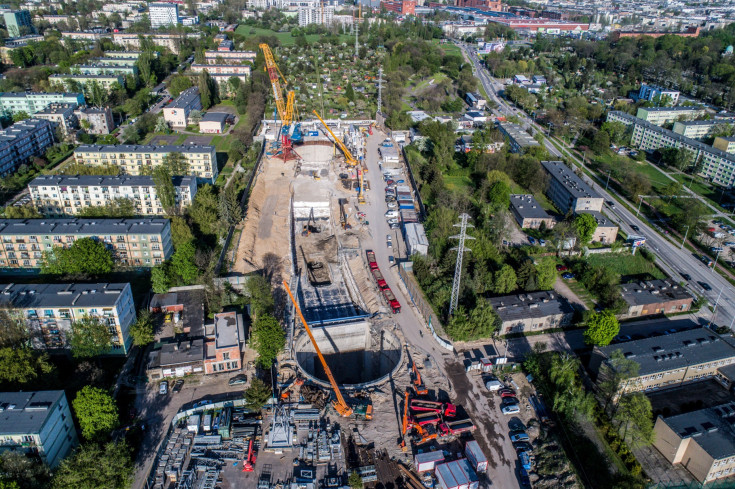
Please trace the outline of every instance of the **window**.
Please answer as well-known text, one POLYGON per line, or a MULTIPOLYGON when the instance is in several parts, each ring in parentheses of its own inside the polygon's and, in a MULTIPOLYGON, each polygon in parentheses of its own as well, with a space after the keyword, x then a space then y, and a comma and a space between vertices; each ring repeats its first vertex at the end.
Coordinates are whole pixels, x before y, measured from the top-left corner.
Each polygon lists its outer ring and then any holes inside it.
POLYGON ((223 355, 223 360, 229 360, 230 358, 230 353, 228 352, 224 352, 223 355))

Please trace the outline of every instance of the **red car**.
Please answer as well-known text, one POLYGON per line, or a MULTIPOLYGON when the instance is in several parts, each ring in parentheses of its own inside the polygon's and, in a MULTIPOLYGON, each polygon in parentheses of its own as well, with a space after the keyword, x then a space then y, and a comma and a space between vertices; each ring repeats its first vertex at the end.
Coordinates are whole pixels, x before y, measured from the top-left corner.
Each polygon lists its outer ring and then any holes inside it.
POLYGON ((509 388, 503 388, 498 391, 498 392, 502 397, 513 396, 515 396, 515 392, 513 389, 509 388))
POLYGON ((556 269, 559 272, 563 272, 568 270, 568 267, 563 265, 558 265, 557 264, 556 269))
POLYGON ((501 392, 501 397, 505 399, 511 399, 509 398, 516 399, 516 396, 514 392, 503 392, 502 394, 501 392))

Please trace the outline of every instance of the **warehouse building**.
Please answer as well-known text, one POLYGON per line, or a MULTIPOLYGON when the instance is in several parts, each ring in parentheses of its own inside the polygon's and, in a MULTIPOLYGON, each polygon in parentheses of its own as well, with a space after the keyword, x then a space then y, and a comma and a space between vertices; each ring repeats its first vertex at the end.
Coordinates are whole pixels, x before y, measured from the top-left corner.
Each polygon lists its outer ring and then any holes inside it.
POLYGON ((553 291, 541 291, 537 292, 525 293, 490 298, 489 301, 501 320, 500 334, 534 332, 547 329, 564 327, 570 324, 574 313, 573 309, 567 301, 553 291))
POLYGON ((619 316, 624 317, 636 317, 657 314, 672 314, 686 311, 690 309, 694 298, 685 288, 667 280, 650 280, 620 285, 622 298, 628 306, 626 311, 619 316))

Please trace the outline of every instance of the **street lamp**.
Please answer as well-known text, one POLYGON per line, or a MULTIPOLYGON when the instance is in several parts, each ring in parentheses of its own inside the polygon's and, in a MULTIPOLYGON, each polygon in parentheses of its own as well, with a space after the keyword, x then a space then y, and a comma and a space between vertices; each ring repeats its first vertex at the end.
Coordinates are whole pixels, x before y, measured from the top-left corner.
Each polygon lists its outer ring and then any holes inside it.
POLYGON ((611 170, 609 170, 608 173, 606 184, 605 190, 606 189, 607 191, 608 187, 611 173, 611 170))
POLYGON ((718 251, 716 255, 716 258, 712 268, 712 271, 713 273, 716 267, 719 256, 721 252, 722 251, 718 251))
POLYGON ((639 196, 639 205, 637 209, 636 216, 637 217, 638 217, 640 210, 643 198, 642 196, 639 196))
POLYGON ((687 237, 690 226, 686 226, 686 231, 680 247, 680 250, 683 249, 683 248, 686 238, 687 237))
POLYGON ((725 287, 721 288, 720 292, 717 297, 715 304, 713 308, 713 313, 710 322, 709 326, 711 327, 714 322, 716 316, 717 308, 722 292, 724 288, 725 287))

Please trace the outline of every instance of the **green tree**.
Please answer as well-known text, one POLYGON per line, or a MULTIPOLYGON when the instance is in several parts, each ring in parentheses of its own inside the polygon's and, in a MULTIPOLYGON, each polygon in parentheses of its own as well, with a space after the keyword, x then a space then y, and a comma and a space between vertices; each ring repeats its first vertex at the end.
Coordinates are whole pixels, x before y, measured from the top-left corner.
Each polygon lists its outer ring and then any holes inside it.
POLYGON ((150 312, 146 309, 142 309, 138 313, 136 322, 131 325, 129 332, 135 346, 144 346, 154 341, 155 337, 153 320, 150 312))
POLYGON ((349 476, 348 480, 348 484, 351 489, 363 489, 363 481, 361 477, 357 471, 352 471, 349 476))
POLYGON ((111 442, 101 446, 92 443, 84 444, 71 456, 63 460, 57 469, 53 479, 52 489, 129 489, 132 483, 134 468, 130 450, 125 442, 111 442))
POLYGON ((198 84, 203 111, 206 110, 220 102, 217 92, 217 87, 215 82, 211 77, 208 71, 205 69, 200 74, 198 78, 198 84))
POLYGON ((152 177, 156 190, 156 194, 166 214, 171 215, 176 212, 176 193, 169 167, 166 165, 159 165, 153 169, 153 173, 152 177))
POLYGON ((13 122, 18 122, 26 120, 30 118, 29 114, 27 112, 23 111, 19 111, 19 112, 14 113, 12 118, 13 122))
POLYGON ((355 97, 355 93, 352 85, 349 81, 346 85, 345 92, 345 96, 350 102, 354 102, 355 97))
POLYGON ((220 192, 219 199, 219 217, 227 227, 239 222, 242 218, 242 213, 237 194, 237 189, 235 185, 230 185, 220 192))
POLYGON ((98 356, 109 351, 112 346, 111 335, 109 328, 97 317, 86 316, 76 321, 72 322, 68 337, 69 343, 72 353, 75 358, 89 358, 98 356))
POLYGON ((53 371, 53 366, 49 363, 47 354, 38 352, 27 346, 22 346, 18 347, 8 347, 0 348, 0 382, 20 385, 35 381, 39 376, 47 374, 53 371))
POLYGON ((604 155, 609 153, 610 145, 610 135, 605 130, 601 130, 596 133, 594 137, 591 145, 591 149, 597 154, 604 155))
POLYGON ((272 395, 272 391, 269 385, 265 383, 257 377, 253 377, 251 384, 244 392, 244 397, 246 401, 246 408, 252 412, 259 412, 266 404, 272 395))
POLYGON ((216 233, 218 218, 218 198, 211 185, 206 184, 198 190, 193 203, 189 211, 189 214, 192 220, 203 234, 210 235, 216 233))
POLYGON ((618 394, 621 389, 623 383, 629 379, 637 377, 638 375, 640 364, 633 359, 626 358, 621 350, 619 349, 613 351, 607 361, 601 367, 597 381, 602 395, 604 399, 604 404, 603 409, 607 410, 608 406, 618 394))
POLYGON ((77 394, 72 404, 84 438, 91 441, 106 439, 114 429, 118 427, 119 423, 118 409, 114 398, 102 389, 86 385, 77 394))
POLYGON ((548 375, 551 382, 553 395, 553 409, 561 414, 572 417, 578 414, 588 418, 592 415, 596 401, 592 395, 584 391, 578 374, 580 366, 578 359, 566 353, 554 353, 548 371, 548 375))
POLYGON ((14 450, 5 450, 0 457, 0 473, 6 481, 15 481, 21 489, 44 489, 50 487, 50 474, 48 466, 45 464, 39 463, 22 452, 14 450))
POLYGON ((190 168, 187 157, 180 152, 169 152, 163 159, 163 166, 167 167, 171 176, 187 176, 190 172, 190 168))
POLYGON ((31 204, 28 204, 20 206, 11 206, 5 207, 4 212, 5 218, 10 219, 26 219, 43 218, 42 214, 31 204))
POLYGON ((536 265, 536 284, 539 290, 551 290, 557 278, 556 269, 556 261, 551 257, 543 257, 536 265))
POLYGON ((175 75, 171 77, 169 84, 169 91, 172 97, 177 98, 180 94, 180 93, 193 86, 190 77, 183 75, 175 75))
POLYGON ((248 280, 246 286, 249 294, 251 315, 255 318, 265 315, 272 314, 274 307, 274 301, 271 289, 271 285, 267 278, 261 275, 253 275, 248 280))
POLYGON ((153 291, 160 294, 165 293, 173 286, 170 279, 168 270, 171 265, 167 262, 164 263, 153 268, 151 272, 151 282, 153 291))
POLYGON ((602 130, 608 133, 610 140, 614 143, 619 145, 621 144, 625 144, 626 138, 627 126, 620 122, 614 121, 611 121, 602 123, 602 130))
POLYGON ((504 265, 499 271, 495 272, 492 289, 495 294, 507 294, 513 291, 517 288, 517 277, 514 269, 509 265, 504 265))
POLYGON ((621 432, 623 439, 632 447, 646 446, 652 444, 655 439, 654 425, 653 420, 652 408, 649 398, 642 392, 636 392, 623 396, 620 400, 614 416, 613 421, 621 432))
POLYGON ((175 250, 181 246, 194 240, 194 236, 189 226, 184 218, 179 216, 175 216, 171 218, 171 231, 172 241, 175 250))
POLYGON ((491 185, 488 191, 488 202, 492 205, 494 209, 507 209, 510 203, 511 186, 504 181, 497 181, 491 185))
POLYGON ((170 268, 170 272, 176 275, 184 285, 190 285, 195 281, 198 275, 198 270, 194 262, 194 260, 196 249, 193 243, 189 242, 180 246, 171 257, 170 268))
POLYGON ((256 318, 253 327, 253 333, 251 337, 252 346, 259 355, 257 361, 260 366, 265 369, 270 368, 277 356, 283 349, 285 345, 285 333, 282 327, 276 318, 268 314, 264 314, 256 318))
POLYGON ((581 213, 574 218, 573 226, 578 238, 582 245, 588 244, 592 238, 597 228, 598 222, 592 214, 585 213, 581 213))
POLYGON ((68 248, 55 247, 49 252, 44 253, 44 258, 41 267, 42 273, 57 275, 70 275, 74 276, 85 275, 103 275, 112 272, 114 265, 112 254, 101 241, 97 241, 91 238, 82 238, 77 240, 68 248))
POLYGON ((605 346, 609 345, 613 338, 619 333, 620 327, 619 322, 611 310, 604 310, 600 312, 593 312, 587 321, 587 328, 584 333, 585 342, 589 345, 601 346, 605 346))

